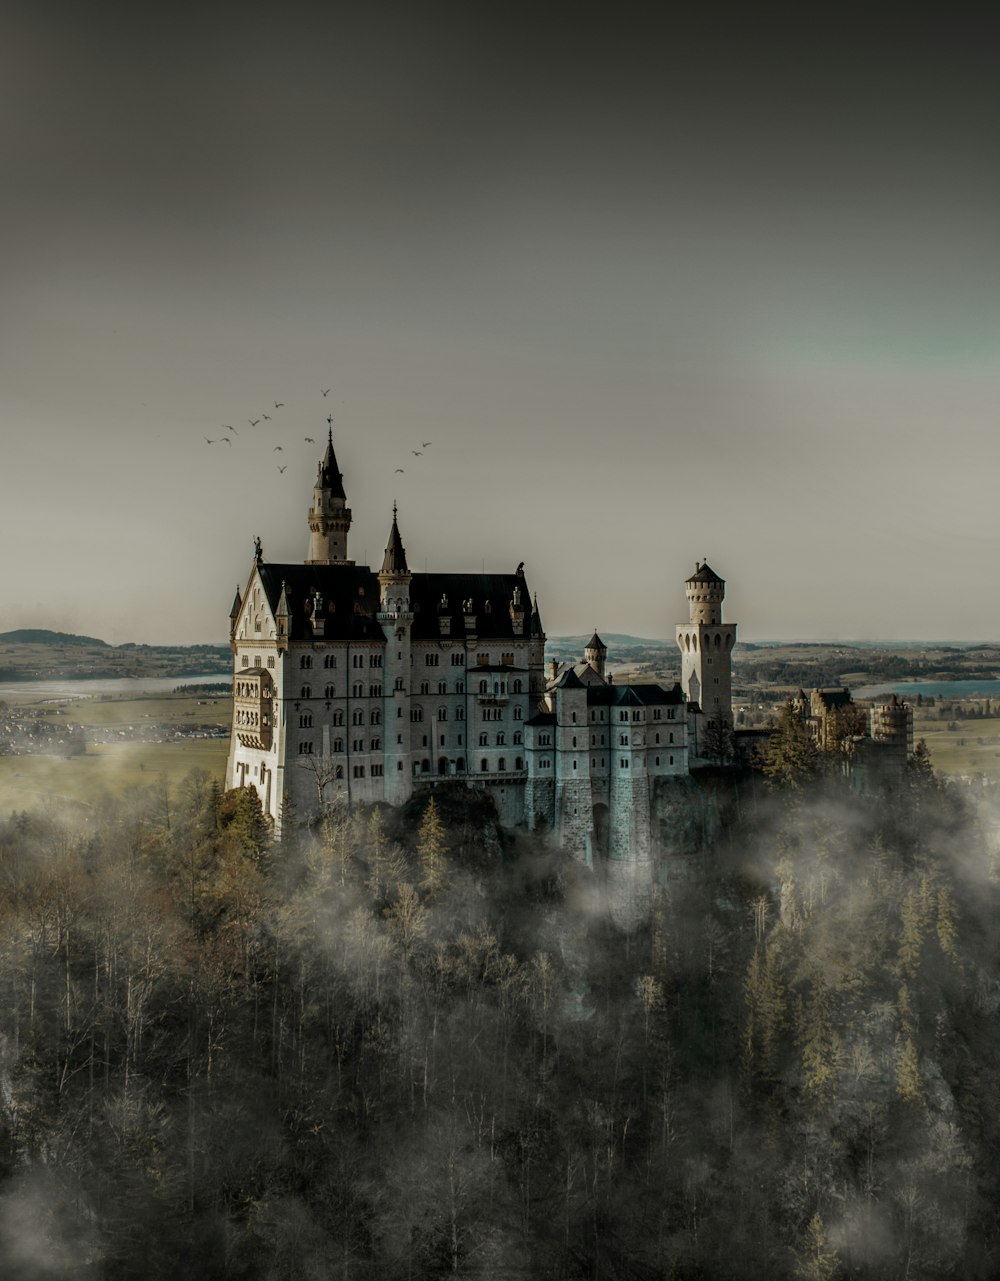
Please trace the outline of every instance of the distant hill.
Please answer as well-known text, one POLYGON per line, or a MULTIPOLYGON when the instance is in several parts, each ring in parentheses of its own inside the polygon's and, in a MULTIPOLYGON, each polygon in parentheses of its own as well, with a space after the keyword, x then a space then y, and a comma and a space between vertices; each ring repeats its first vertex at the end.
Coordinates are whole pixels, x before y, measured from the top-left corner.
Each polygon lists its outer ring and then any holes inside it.
MULTIPOLYGON (((654 639, 641 638, 625 634, 603 632, 599 629, 598 634, 609 648, 613 645, 622 646, 663 646, 669 643, 664 638, 654 639)), ((573 636, 551 636, 547 638, 550 645, 556 645, 563 648, 577 646, 582 650, 592 637, 592 632, 585 635, 573 636)))
POLYGON ((111 648, 106 641, 96 638, 41 629, 19 629, 0 634, 0 643, 19 644, 48 644, 53 645, 98 647, 111 648))

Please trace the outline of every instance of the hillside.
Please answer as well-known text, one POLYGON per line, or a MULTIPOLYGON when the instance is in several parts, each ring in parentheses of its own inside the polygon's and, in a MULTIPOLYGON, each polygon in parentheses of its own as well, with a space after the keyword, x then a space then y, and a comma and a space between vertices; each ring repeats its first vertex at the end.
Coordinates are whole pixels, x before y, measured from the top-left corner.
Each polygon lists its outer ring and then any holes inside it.
POLYGON ((111 648, 106 641, 97 638, 42 629, 18 629, 0 634, 0 644, 17 644, 79 646, 111 648))

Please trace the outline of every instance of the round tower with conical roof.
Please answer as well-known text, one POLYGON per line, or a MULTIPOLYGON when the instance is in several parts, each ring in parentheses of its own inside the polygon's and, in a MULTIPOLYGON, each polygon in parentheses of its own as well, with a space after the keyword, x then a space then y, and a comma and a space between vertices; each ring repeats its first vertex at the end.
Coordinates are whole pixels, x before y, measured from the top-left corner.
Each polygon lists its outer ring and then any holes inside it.
POLYGON ((602 679, 605 674, 605 664, 607 653, 607 647, 595 631, 584 652, 584 660, 602 679))
POLYGON ((354 564, 347 557, 347 538, 352 519, 351 510, 347 507, 342 475, 338 467, 332 440, 332 424, 329 419, 328 442, 323 459, 319 464, 312 505, 308 514, 310 537, 309 555, 305 564, 354 564))
POLYGON ((695 573, 686 580, 686 591, 689 607, 689 622, 676 627, 676 640, 682 656, 681 685, 689 702, 698 703, 707 721, 718 720, 732 727, 731 657, 736 638, 736 623, 723 623, 722 611, 726 582, 705 562, 696 562, 695 573))

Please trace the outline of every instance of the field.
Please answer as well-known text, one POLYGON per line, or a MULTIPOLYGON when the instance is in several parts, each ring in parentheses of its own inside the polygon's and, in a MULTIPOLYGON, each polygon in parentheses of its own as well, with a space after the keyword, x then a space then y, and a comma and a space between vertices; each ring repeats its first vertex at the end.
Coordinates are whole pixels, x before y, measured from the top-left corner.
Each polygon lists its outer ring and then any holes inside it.
POLYGON ((109 699, 91 698, 44 701, 36 695, 6 700, 15 712, 31 716, 32 723, 51 726, 54 733, 69 725, 82 726, 87 745, 84 755, 68 756, 37 753, 0 756, 0 814, 63 802, 90 806, 104 794, 118 795, 132 788, 165 782, 173 789, 194 769, 202 769, 223 783, 229 738, 171 737, 178 730, 228 728, 231 722, 231 699, 217 696, 202 698, 168 694, 109 699), (140 741, 145 737, 160 737, 160 728, 166 741, 140 741))
POLYGON ((947 722, 921 709, 915 709, 914 741, 925 740, 934 769, 939 774, 951 776, 984 776, 1000 780, 1000 718, 986 718, 957 721, 957 730, 947 730, 947 722))

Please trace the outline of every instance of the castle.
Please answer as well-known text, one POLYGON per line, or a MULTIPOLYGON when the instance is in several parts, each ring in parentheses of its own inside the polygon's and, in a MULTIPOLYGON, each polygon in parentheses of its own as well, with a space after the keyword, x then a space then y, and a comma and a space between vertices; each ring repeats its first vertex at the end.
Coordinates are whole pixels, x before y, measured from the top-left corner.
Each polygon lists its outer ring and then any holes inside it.
POLYGON ((737 625, 721 620, 725 582, 705 563, 686 582, 690 619, 675 630, 682 661, 680 685, 616 684, 606 669, 606 647, 595 633, 580 662, 545 671, 545 633, 521 563, 512 574, 410 572, 395 507, 382 565, 378 572, 347 559, 351 517, 330 431, 308 511, 309 555, 303 563, 273 563, 265 559, 259 538, 247 585, 237 590, 230 615, 230 639, 234 660, 234 708, 226 787, 254 786, 263 808, 279 827, 289 804, 299 816, 317 812, 328 802, 403 804, 417 787, 450 777, 490 793, 503 825, 547 826, 565 850, 590 864, 597 858, 641 864, 651 859, 650 798, 655 779, 687 774, 694 764, 725 754, 718 746, 731 729, 731 657, 737 625))

